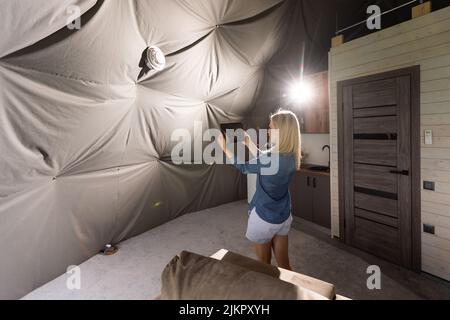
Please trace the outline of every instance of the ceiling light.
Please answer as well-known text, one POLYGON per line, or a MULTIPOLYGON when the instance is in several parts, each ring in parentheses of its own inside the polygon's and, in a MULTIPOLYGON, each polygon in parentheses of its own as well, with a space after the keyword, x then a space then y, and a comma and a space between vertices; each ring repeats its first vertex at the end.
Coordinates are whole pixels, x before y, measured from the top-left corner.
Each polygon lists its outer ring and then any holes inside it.
POLYGON ((308 83, 304 81, 303 81, 293 84, 289 89, 289 97, 292 102, 301 103, 305 103, 311 101, 314 96, 314 88, 308 83))
POLYGON ((146 58, 146 63, 148 67, 152 70, 160 71, 163 70, 166 64, 166 59, 164 54, 159 48, 155 46, 152 46, 147 49, 146 58))

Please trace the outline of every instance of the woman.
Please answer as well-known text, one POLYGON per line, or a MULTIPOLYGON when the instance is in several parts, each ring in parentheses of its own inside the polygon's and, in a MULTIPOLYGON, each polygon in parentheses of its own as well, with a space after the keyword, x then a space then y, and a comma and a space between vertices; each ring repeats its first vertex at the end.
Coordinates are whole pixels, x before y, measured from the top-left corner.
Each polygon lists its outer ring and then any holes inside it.
MULTIPOLYGON (((285 269, 292 270, 290 265, 288 251, 288 234, 292 223, 290 194, 289 193, 289 184, 295 172, 300 168, 301 154, 301 138, 298 119, 293 112, 281 110, 270 117, 269 134, 271 141, 272 148, 258 157, 254 164, 235 164, 236 168, 245 174, 257 174, 256 192, 250 204, 249 216, 246 237, 254 243, 256 254, 261 262, 270 264, 273 250, 278 266, 285 269), (269 158, 279 156, 279 169, 274 173, 269 175, 261 174, 269 158)), ((219 142, 228 158, 234 158, 233 152, 228 149, 225 138, 221 137, 219 142)), ((257 150, 247 134, 245 142, 250 151, 257 150)))

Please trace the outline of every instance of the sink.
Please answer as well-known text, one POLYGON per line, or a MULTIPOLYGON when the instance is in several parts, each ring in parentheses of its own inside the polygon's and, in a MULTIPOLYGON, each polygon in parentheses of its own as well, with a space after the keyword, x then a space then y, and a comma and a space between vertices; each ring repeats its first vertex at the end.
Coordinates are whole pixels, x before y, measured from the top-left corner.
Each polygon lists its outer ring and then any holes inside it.
POLYGON ((329 168, 325 166, 311 166, 313 167, 309 167, 308 170, 320 172, 328 172, 329 170, 329 168))

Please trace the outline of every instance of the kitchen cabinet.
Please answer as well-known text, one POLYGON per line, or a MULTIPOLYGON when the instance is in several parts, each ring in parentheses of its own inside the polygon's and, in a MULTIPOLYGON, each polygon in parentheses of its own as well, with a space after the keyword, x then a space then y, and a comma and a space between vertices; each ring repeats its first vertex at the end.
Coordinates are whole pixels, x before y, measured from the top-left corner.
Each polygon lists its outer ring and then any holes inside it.
POLYGON ((330 132, 329 127, 329 106, 328 71, 316 74, 305 77, 305 81, 310 84, 314 92, 312 99, 308 102, 303 104, 299 109, 299 119, 302 133, 311 134, 326 134, 330 132))
POLYGON ((312 222, 326 228, 331 228, 331 206, 330 183, 330 179, 329 174, 313 172, 306 170, 302 170, 297 172, 291 184, 290 189, 293 215, 312 222))
POLYGON ((306 220, 311 221, 313 220, 313 204, 311 200, 313 197, 313 190, 311 187, 311 182, 312 178, 304 174, 299 174, 297 173, 291 185, 291 201, 293 214, 306 220))

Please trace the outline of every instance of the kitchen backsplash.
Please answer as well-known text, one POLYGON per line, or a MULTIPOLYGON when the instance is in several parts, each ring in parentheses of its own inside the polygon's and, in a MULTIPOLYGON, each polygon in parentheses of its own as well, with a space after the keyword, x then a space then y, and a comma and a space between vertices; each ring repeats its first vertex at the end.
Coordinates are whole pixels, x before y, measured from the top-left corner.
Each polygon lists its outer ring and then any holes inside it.
POLYGON ((302 151, 304 154, 303 163, 321 165, 328 165, 328 151, 326 148, 323 152, 321 148, 325 145, 330 145, 330 134, 302 134, 302 151))

